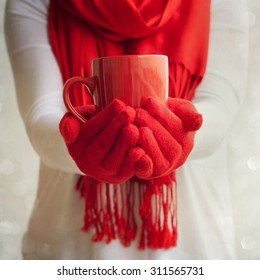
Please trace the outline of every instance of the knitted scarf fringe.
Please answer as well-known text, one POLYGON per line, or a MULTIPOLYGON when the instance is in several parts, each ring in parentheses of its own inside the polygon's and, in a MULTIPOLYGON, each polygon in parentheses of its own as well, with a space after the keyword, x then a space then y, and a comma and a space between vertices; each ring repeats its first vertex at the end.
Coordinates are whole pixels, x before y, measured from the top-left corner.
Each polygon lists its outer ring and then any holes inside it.
POLYGON ((91 240, 97 242, 104 241, 108 243, 115 239, 119 239, 123 246, 127 247, 131 245, 132 241, 139 237, 139 241, 138 248, 142 250, 147 249, 167 249, 176 246, 177 240, 177 186, 172 174, 159 180, 143 181, 135 177, 123 184, 117 185, 106 184, 96 181, 89 177, 80 177, 76 185, 76 189, 80 191, 81 195, 85 200, 85 213, 83 231, 88 233, 93 227, 95 232, 91 240), (140 219, 141 226, 137 226, 138 222, 137 217, 140 219))

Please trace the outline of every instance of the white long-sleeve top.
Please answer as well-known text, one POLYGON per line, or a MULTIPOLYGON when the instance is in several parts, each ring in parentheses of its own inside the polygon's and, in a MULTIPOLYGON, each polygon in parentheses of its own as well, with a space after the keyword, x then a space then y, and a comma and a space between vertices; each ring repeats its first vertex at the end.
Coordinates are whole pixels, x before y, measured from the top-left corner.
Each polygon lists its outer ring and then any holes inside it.
POLYGON ((178 247, 167 250, 152 250, 138 251, 136 243, 125 249, 117 240, 109 244, 90 242, 91 234, 82 233, 80 229, 82 225, 84 212, 84 202, 74 190, 74 186, 80 171, 69 155, 58 129, 59 122, 66 111, 62 97, 63 84, 60 71, 50 45, 47 26, 49 0, 9 0, 6 7, 5 28, 7 45, 13 72, 19 109, 27 130, 30 141, 41 159, 40 173, 37 197, 23 245, 23 258, 50 259, 211 259, 230 259, 235 258, 233 217, 228 185, 227 160, 225 137, 245 94, 247 67, 247 33, 245 17, 247 11, 246 0, 213 0, 211 7, 211 20, 208 64, 204 80, 197 90, 194 104, 203 116, 203 125, 196 135, 194 149, 185 165, 178 170, 178 214, 179 236, 178 247))

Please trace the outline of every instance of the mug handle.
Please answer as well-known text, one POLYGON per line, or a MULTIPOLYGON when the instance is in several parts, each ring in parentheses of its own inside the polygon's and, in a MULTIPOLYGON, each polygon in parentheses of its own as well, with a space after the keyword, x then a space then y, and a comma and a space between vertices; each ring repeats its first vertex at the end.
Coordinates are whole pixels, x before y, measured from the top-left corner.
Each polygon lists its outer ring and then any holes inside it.
POLYGON ((87 121, 73 106, 70 100, 70 91, 73 85, 76 84, 84 84, 88 89, 88 94, 90 94, 93 98, 93 92, 96 84, 94 78, 90 77, 83 77, 77 76, 69 79, 66 82, 63 89, 63 100, 66 107, 69 112, 76 118, 81 122, 83 123, 87 121))

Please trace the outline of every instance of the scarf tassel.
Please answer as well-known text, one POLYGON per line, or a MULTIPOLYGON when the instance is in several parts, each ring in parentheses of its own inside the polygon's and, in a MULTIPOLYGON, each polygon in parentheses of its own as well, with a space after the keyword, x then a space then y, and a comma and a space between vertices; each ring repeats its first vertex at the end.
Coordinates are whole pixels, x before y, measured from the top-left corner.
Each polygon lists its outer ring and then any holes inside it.
POLYGON ((83 231, 86 232, 94 228, 95 233, 92 238, 92 242, 97 242, 104 241, 108 243, 115 239, 119 239, 124 246, 127 247, 139 236, 139 243, 138 248, 141 250, 148 249, 167 249, 177 245, 177 210, 176 183, 172 183, 175 178, 174 174, 159 180, 144 181, 134 178, 122 185, 114 185, 101 183, 88 177, 80 177, 75 187, 85 199, 85 211, 83 231), (142 225, 137 227, 138 222, 142 225))

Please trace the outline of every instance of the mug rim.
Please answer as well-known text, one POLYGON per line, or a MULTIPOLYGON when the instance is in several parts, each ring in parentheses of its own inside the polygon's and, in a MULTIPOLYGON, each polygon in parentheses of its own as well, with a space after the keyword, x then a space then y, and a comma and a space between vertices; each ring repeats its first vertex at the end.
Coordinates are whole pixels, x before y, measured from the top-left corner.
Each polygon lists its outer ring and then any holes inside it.
POLYGON ((105 60, 103 59, 110 60, 121 58, 129 58, 134 57, 138 58, 153 57, 162 57, 168 59, 168 56, 167 55, 159 54, 126 54, 128 55, 123 55, 109 56, 93 58, 92 61, 105 60))

